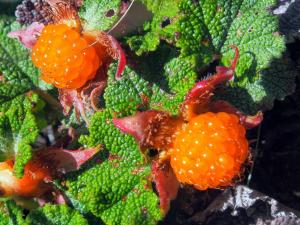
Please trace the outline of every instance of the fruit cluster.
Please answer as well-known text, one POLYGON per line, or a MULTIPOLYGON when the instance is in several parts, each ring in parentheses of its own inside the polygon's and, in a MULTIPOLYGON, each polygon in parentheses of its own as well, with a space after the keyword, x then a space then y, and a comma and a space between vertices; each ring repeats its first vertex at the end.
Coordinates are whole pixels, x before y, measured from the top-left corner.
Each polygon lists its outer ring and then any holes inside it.
POLYGON ((171 159, 171 165, 179 182, 193 185, 200 190, 204 190, 208 188, 224 187, 232 184, 232 178, 236 177, 240 172, 241 165, 246 159, 248 155, 248 143, 245 134, 245 128, 239 123, 239 118, 235 115, 222 112, 216 113, 209 112, 196 116, 188 123, 183 125, 183 128, 175 134, 174 143, 170 153, 171 159))
POLYGON ((89 80, 93 79, 102 63, 101 58, 101 51, 98 50, 96 42, 91 38, 82 34, 76 29, 63 24, 53 24, 45 26, 39 38, 32 51, 32 58, 34 65, 40 69, 42 74, 41 78, 46 82, 52 84, 58 88, 76 89, 80 88, 89 80))

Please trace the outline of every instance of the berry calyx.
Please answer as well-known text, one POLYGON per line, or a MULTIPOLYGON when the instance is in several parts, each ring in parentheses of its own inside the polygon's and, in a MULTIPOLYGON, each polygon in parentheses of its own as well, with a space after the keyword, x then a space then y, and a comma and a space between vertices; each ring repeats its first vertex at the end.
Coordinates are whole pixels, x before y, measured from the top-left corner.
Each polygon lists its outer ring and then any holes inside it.
POLYGON ((245 128, 239 123, 239 118, 235 115, 222 112, 216 113, 207 112, 191 119, 187 124, 184 124, 182 129, 176 133, 172 149, 170 150, 171 164, 177 178, 182 183, 189 184, 200 190, 204 190, 208 188, 217 188, 231 185, 233 178, 239 175, 241 169, 241 165, 245 162, 249 154, 248 147, 248 142, 245 136, 245 128))
POLYGON ((101 47, 92 43, 97 43, 91 37, 84 35, 75 28, 70 27, 64 24, 53 24, 45 26, 39 38, 32 51, 32 58, 34 65, 40 69, 42 74, 41 78, 46 82, 52 84, 58 88, 75 89, 79 89, 89 80, 94 78, 98 69, 102 63, 103 55, 101 47))

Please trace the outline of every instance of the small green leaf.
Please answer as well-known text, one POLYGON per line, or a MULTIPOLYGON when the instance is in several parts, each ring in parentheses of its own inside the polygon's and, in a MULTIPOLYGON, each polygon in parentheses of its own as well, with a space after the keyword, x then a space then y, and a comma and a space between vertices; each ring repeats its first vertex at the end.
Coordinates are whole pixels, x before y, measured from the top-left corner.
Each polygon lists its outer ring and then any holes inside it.
POLYGON ((142 33, 128 37, 126 41, 130 46, 136 53, 137 55, 141 55, 146 52, 155 51, 159 45, 161 39, 165 40, 170 43, 173 43, 175 40, 175 31, 177 19, 176 17, 178 12, 178 4, 181 0, 138 0, 144 3, 148 10, 154 14, 152 20, 145 23, 142 30, 142 33))
POLYGON ((86 31, 87 30, 103 30, 101 31, 107 30, 112 27, 113 24, 119 19, 121 6, 121 1, 119 0, 112 0, 108 1, 104 0, 85 0, 82 7, 80 9, 79 15, 83 21, 83 25, 86 31))
POLYGON ((257 111, 262 110, 270 110, 273 106, 274 99, 283 100, 287 94, 292 94, 296 86, 295 82, 295 78, 298 74, 294 67, 288 58, 284 58, 284 60, 276 60, 271 63, 270 67, 264 70, 260 73, 258 78, 252 83, 248 83, 245 87, 241 88, 238 86, 233 86, 228 88, 222 95, 218 95, 218 99, 219 98, 229 101, 234 105, 244 112, 248 112, 254 115, 257 111))
POLYGON ((8 225, 10 220, 7 208, 5 204, 5 202, 0 201, 0 225, 8 225))

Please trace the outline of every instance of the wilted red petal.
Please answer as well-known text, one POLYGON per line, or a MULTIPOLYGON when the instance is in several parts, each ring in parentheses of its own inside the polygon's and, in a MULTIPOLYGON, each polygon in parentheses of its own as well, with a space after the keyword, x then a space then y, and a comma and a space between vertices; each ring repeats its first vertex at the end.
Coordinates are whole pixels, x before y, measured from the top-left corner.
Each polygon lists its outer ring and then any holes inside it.
POLYGON ((60 173, 64 174, 69 172, 79 170, 82 165, 96 154, 100 150, 100 146, 98 147, 89 149, 69 150, 58 148, 50 147, 43 150, 38 151, 36 157, 36 158, 55 170, 55 173, 60 173))
POLYGON ((210 110, 214 112, 225 112, 233 114, 235 114, 238 116, 239 116, 241 122, 246 129, 251 129, 257 126, 262 122, 263 118, 263 114, 260 110, 256 115, 250 116, 252 115, 245 115, 229 103, 225 101, 219 100, 218 101, 212 102, 210 105, 210 110))
POLYGON ((107 84, 107 75, 106 70, 108 69, 104 67, 99 69, 96 76, 93 80, 88 81, 83 88, 75 90, 71 89, 59 89, 59 99, 62 106, 64 115, 68 115, 73 107, 78 121, 80 117, 89 125, 89 121, 86 115, 91 115, 94 111, 99 110, 97 106, 99 101, 99 97, 103 92, 107 84))
POLYGON ((118 59, 118 65, 116 73, 116 78, 120 78, 125 68, 126 64, 126 57, 124 52, 122 48, 118 42, 115 38, 109 35, 108 36, 111 41, 112 49, 113 49, 115 53, 113 54, 115 59, 118 59))
POLYGON ((59 204, 66 204, 68 203, 68 199, 58 190, 54 188, 52 188, 52 189, 46 192, 41 196, 36 198, 35 199, 39 205, 41 207, 42 207, 46 204, 54 204, 52 203, 59 204))
POLYGON ((59 89, 59 99, 62 106, 64 115, 68 115, 72 108, 74 107, 76 114, 77 119, 79 120, 79 116, 80 114, 82 118, 86 120, 86 111, 84 106, 83 101, 80 95, 77 90, 67 89, 59 89))
POLYGON ((167 148, 172 142, 172 136, 176 131, 178 126, 182 124, 181 118, 177 118, 173 117, 167 113, 159 111, 153 110, 143 112, 139 112, 135 115, 119 119, 115 118, 113 121, 114 125, 123 132, 134 136, 137 141, 142 149, 147 148, 154 148, 158 150, 168 149, 167 148))
POLYGON ((113 124, 124 133, 134 136, 137 141, 140 142, 148 135, 145 133, 150 121, 155 118, 155 117, 161 113, 160 111, 152 110, 148 111, 142 112, 137 112, 136 115, 118 119, 119 118, 114 118, 113 120, 113 124))
POLYGON ((162 211, 166 214, 168 211, 170 207, 170 202, 174 199, 176 198, 178 191, 179 187, 179 183, 170 165, 166 163, 162 166, 161 167, 157 161, 153 161, 152 164, 152 170, 154 181, 155 182, 157 191, 159 195, 160 201, 160 207, 162 211))
POLYGON ((107 78, 106 69, 102 68, 100 68, 98 72, 96 77, 92 80, 87 83, 82 89, 80 93, 82 100, 83 98, 84 105, 92 107, 93 110, 97 111, 99 108, 98 109, 99 99, 100 95, 102 94, 104 90, 107 85, 107 78))
POLYGON ((233 79, 235 66, 236 66, 239 55, 238 47, 232 46, 235 48, 236 54, 234 58, 230 67, 216 67, 217 73, 211 76, 206 79, 199 82, 190 90, 185 99, 181 107, 181 111, 184 118, 188 121, 197 114, 208 111, 208 106, 211 97, 216 86, 232 79, 233 79))
POLYGON ((44 27, 45 26, 41 23, 35 22, 33 23, 25 29, 23 29, 15 31, 8 33, 8 37, 12 38, 16 38, 23 46, 29 49, 33 48, 33 47, 37 41, 38 38, 40 34, 44 27))

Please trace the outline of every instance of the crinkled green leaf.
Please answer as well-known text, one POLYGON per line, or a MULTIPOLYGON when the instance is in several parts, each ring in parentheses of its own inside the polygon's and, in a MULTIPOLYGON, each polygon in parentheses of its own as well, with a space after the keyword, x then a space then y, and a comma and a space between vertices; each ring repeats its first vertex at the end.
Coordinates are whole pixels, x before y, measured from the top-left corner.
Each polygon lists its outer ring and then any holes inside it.
POLYGON ((23 211, 21 208, 22 207, 17 206, 15 202, 11 200, 6 200, 8 201, 1 201, 0 204, 0 225, 21 225, 25 224, 23 217, 24 216, 23 211))
POLYGON ((156 50, 159 44, 161 39, 163 39, 169 42, 175 42, 175 31, 177 18, 178 8, 178 4, 181 0, 139 0, 144 3, 148 10, 154 14, 152 20, 145 23, 142 30, 142 33, 138 35, 134 35, 128 38, 127 37, 127 42, 134 51, 139 55, 143 54, 143 53, 156 50))
POLYGON ((84 171, 70 175, 67 180, 66 185, 68 189, 67 194, 82 203, 91 213, 100 218, 106 224, 127 224, 154 224, 161 219, 161 215, 158 205, 158 198, 152 190, 151 185, 148 180, 151 171, 150 166, 146 164, 137 144, 131 136, 122 134, 114 126, 111 120, 112 116, 109 111, 103 111, 97 113, 93 116, 89 130, 90 132, 89 136, 83 136, 80 141, 89 146, 95 146, 103 143, 108 151, 106 155, 104 151, 99 163, 91 168, 84 171))
POLYGON ((1 148, 0 153, 0 161, 4 161, 10 159, 15 159, 14 170, 17 176, 21 176, 23 172, 23 169, 27 162, 31 159, 32 155, 32 150, 31 146, 35 141, 37 137, 39 132, 39 128, 34 115, 32 111, 34 110, 34 106, 39 100, 37 95, 34 94, 30 96, 20 95, 16 97, 9 102, 2 104, 0 108, 0 144, 1 148))
POLYGON ((35 106, 40 102, 36 94, 27 97, 26 93, 36 87, 45 88, 49 87, 39 79, 39 73, 32 63, 29 51, 22 46, 17 40, 9 38, 7 34, 11 31, 19 29, 21 27, 10 17, 4 16, 0 16, 0 71, 1 75, 0 88, 0 144, 1 148, 0 153, 0 160, 4 161, 8 159, 15 159, 14 170, 17 176, 22 176, 24 165, 32 158, 31 145, 36 140, 39 130, 36 120, 32 110, 36 110, 35 106))
POLYGON ((186 94, 193 86, 197 78, 196 67, 197 69, 195 57, 174 57, 165 64, 163 68, 163 75, 166 79, 169 87, 169 93, 159 88, 155 84, 153 87, 153 94, 151 100, 151 107, 160 110, 166 110, 174 114, 178 113, 180 103, 183 101, 186 94))
POLYGON ((39 72, 32 63, 30 55, 28 50, 23 47, 16 39, 9 38, 7 35, 10 32, 21 28, 19 24, 15 22, 13 22, 13 18, 5 16, 0 16, 0 73, 1 77, 0 86, 0 104, 28 91, 36 87, 49 88, 44 82, 39 79, 39 72))
POLYGON ((105 91, 104 97, 106 101, 105 102, 106 108, 111 110, 113 112, 121 113, 120 115, 124 116, 129 115, 135 113, 139 106, 142 106, 144 100, 148 98, 151 94, 151 90, 150 83, 146 81, 141 77, 134 71, 128 67, 126 67, 120 80, 116 80, 115 78, 116 64, 113 64, 110 68, 109 73, 108 85, 105 91))
POLYGON ((215 1, 209 0, 201 0, 197 1, 189 0, 183 0, 180 5, 180 14, 179 29, 180 33, 177 46, 181 48, 181 56, 189 56, 193 55, 197 58, 198 66, 203 66, 212 60, 214 55, 218 54, 222 54, 222 61, 225 65, 229 65, 234 55, 234 51, 229 46, 236 45, 240 51, 240 56, 236 71, 236 76, 234 82, 232 82, 233 91, 238 89, 245 94, 243 99, 237 92, 230 95, 241 97, 237 99, 232 98, 228 100, 248 113, 252 113, 256 110, 245 110, 245 108, 252 109, 266 108, 271 104, 276 97, 281 99, 285 96, 293 92, 294 88, 293 80, 295 76, 295 72, 291 74, 287 71, 280 69, 283 72, 279 74, 275 69, 266 69, 274 64, 275 60, 281 57, 283 51, 285 50, 284 39, 278 32, 278 19, 270 14, 267 9, 275 2, 272 0, 220 0, 215 1), (267 91, 280 89, 280 95, 273 92, 267 91), (271 82, 262 82, 267 79, 271 82))
POLYGON ((33 210, 32 210, 26 218, 26 224, 29 225, 88 225, 87 221, 80 213, 73 209, 65 205, 45 205, 44 207, 33 210))
POLYGON ((267 110, 273 108, 273 101, 276 99, 283 100, 287 94, 291 92, 295 87, 295 78, 298 73, 292 65, 289 59, 285 58, 284 60, 276 60, 271 63, 270 67, 264 70, 260 73, 258 78, 252 83, 248 83, 242 88, 233 86, 227 89, 222 95, 217 97, 227 100, 231 102, 245 112, 249 112, 253 114, 260 110, 267 110))
POLYGON ((121 6, 121 0, 112 0, 108 1, 104 0, 85 0, 82 5, 80 9, 79 15, 83 21, 84 28, 87 30, 107 30, 112 27, 113 24, 119 19, 121 6))
POLYGON ((107 87, 104 95, 106 108, 115 113, 120 117, 134 114, 138 110, 144 110, 150 107, 154 109, 168 111, 174 114, 178 114, 179 106, 189 89, 193 86, 197 78, 196 67, 196 59, 193 57, 178 57, 177 51, 166 45, 161 45, 156 52, 141 58, 142 63, 133 68, 126 67, 120 80, 116 80, 114 77, 116 65, 111 66, 109 72, 108 86, 107 87))

